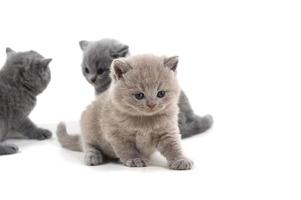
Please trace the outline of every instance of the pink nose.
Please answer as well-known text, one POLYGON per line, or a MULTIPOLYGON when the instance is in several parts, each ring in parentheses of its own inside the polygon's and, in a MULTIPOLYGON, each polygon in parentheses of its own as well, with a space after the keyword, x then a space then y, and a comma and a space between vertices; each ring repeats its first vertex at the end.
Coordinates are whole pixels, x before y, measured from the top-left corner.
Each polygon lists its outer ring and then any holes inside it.
POLYGON ((147 106, 151 109, 152 109, 157 105, 155 104, 149 104, 151 103, 147 104, 147 106))

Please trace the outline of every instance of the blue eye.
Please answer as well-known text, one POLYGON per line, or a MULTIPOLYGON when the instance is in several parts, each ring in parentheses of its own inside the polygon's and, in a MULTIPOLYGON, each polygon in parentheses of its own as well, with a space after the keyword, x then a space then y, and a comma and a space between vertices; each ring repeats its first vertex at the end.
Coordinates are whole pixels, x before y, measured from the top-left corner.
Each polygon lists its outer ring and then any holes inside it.
POLYGON ((143 93, 139 92, 141 93, 136 93, 135 96, 136 99, 141 100, 145 97, 143 93))
POLYGON ((159 91, 157 94, 158 99, 159 98, 163 98, 165 96, 166 92, 164 91, 159 91))

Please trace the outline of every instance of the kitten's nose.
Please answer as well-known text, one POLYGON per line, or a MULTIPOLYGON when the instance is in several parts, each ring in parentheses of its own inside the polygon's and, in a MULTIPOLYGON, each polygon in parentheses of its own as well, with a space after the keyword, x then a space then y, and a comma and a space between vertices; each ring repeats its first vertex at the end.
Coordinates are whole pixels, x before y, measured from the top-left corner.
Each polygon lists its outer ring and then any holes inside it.
POLYGON ((156 103, 148 103, 147 106, 152 110, 156 105, 156 103))
POLYGON ((96 77, 92 77, 94 78, 91 78, 91 82, 95 83, 96 79, 96 77))

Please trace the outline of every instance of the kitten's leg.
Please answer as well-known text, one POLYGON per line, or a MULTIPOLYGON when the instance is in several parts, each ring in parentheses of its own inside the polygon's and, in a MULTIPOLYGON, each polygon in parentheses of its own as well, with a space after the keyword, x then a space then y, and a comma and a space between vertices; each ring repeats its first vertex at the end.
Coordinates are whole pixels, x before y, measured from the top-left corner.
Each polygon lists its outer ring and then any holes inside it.
POLYGON ((52 134, 49 130, 37 127, 29 118, 27 118, 21 122, 16 128, 15 126, 15 130, 19 132, 23 135, 29 138, 30 139, 35 139, 42 140, 50 138, 52 134))
POLYGON ((0 143, 0 155, 3 155, 14 154, 18 152, 18 147, 16 145, 12 144, 8 144, 0 143))
POLYGON ((193 110, 187 97, 183 91, 181 91, 181 92, 178 104, 179 108, 178 122, 182 138, 186 138, 203 132, 207 130, 211 127, 213 123, 213 119, 211 115, 207 115, 203 117, 194 114, 193 110))
POLYGON ((13 154, 18 152, 18 147, 16 145, 10 144, 6 144, 2 143, 5 138, 6 135, 8 131, 4 123, 0 121, 0 155, 4 155, 13 154))
POLYGON ((96 149, 93 145, 88 144, 84 144, 84 154, 85 152, 84 160, 85 164, 89 166, 94 166, 99 165, 103 163, 103 156, 100 150, 96 149))
POLYGON ((197 116, 199 115, 193 115, 195 116, 190 116, 190 119, 181 124, 179 124, 180 134, 181 132, 181 137, 184 138, 190 137, 194 135, 202 133, 209 129, 212 125, 213 123, 213 119, 211 115, 206 115, 203 117, 197 116))
POLYGON ((121 162, 125 165, 129 167, 145 167, 149 165, 150 163, 150 161, 138 151, 134 143, 126 139, 126 138, 115 136, 114 138, 110 138, 110 142, 114 150, 121 162))
POLYGON ((165 156, 168 162, 168 167, 172 169, 179 170, 187 170, 192 168, 193 162, 187 158, 183 155, 180 143, 180 139, 178 134, 165 134, 160 137, 157 144, 157 148, 162 155, 165 156))

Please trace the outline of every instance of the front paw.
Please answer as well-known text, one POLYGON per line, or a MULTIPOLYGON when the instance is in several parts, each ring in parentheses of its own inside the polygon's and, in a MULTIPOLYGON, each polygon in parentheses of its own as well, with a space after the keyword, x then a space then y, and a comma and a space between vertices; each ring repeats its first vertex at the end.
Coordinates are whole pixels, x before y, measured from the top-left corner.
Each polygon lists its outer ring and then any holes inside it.
POLYGON ((131 158, 133 159, 129 159, 122 163, 125 163, 123 164, 129 167, 145 167, 149 165, 150 163, 151 162, 147 159, 143 158, 131 158))
POLYGON ((204 117, 198 119, 198 121, 199 127, 201 132, 203 132, 211 128, 213 124, 213 118, 212 116, 208 114, 209 115, 205 115, 204 117))
POLYGON ((32 133, 31 139, 44 140, 46 139, 51 138, 52 134, 49 130, 40 128, 33 134, 32 133))
POLYGON ((3 155, 14 154, 18 152, 18 147, 16 145, 12 144, 4 144, 6 145, 2 145, 0 149, 0 155, 3 155))
POLYGON ((101 153, 91 152, 86 152, 85 154, 84 161, 86 165, 91 166, 95 166, 99 165, 103 163, 103 155, 102 157, 101 153))
POLYGON ((182 158, 174 160, 168 162, 168 166, 170 169, 177 170, 190 170, 192 168, 193 164, 193 163, 190 159, 186 158, 182 158))

